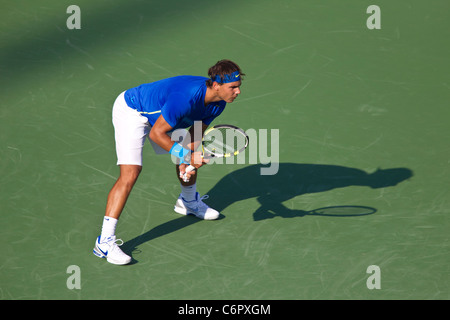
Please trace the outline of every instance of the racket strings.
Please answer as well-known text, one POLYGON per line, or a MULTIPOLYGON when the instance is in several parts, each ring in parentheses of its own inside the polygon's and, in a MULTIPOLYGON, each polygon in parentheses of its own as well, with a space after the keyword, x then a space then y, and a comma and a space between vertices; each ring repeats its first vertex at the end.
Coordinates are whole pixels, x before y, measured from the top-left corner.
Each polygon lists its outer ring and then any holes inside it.
POLYGON ((246 148, 247 142, 248 144, 246 134, 232 128, 222 128, 216 128, 207 134, 203 139, 203 147, 205 151, 211 154, 221 155, 224 154, 233 154, 246 148))

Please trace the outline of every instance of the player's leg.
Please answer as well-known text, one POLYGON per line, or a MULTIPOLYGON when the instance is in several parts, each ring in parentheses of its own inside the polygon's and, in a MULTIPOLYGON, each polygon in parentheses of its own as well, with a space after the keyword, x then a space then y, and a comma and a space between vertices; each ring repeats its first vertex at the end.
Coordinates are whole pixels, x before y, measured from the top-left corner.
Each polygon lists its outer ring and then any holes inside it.
POLYGON ((123 97, 122 93, 116 100, 113 109, 113 121, 115 132, 115 136, 117 159, 117 163, 120 167, 120 175, 108 195, 105 215, 103 221, 101 235, 97 238, 94 249, 94 254, 102 258, 107 258, 108 262, 121 265, 129 263, 131 258, 120 250, 117 242, 122 240, 116 238, 115 232, 118 220, 123 210, 129 195, 142 169, 142 153, 144 144, 150 128, 147 119, 134 110, 128 107, 123 97))
POLYGON ((176 165, 176 170, 177 176, 180 182, 181 188, 181 193, 175 205, 174 210, 178 213, 185 215, 194 215, 200 219, 209 220, 216 220, 219 216, 219 212, 211 208, 202 201, 203 200, 208 198, 207 194, 201 197, 200 196, 196 189, 196 185, 198 169, 195 175, 192 175, 188 182, 184 182, 180 175, 179 165, 176 165))
POLYGON ((131 261, 131 257, 122 252, 118 245, 117 241, 122 241, 116 239, 115 232, 118 221, 130 193, 142 169, 142 166, 132 165, 120 165, 120 175, 116 182, 110 191, 107 200, 106 211, 102 226, 101 235, 97 238, 93 253, 102 258, 107 258, 108 262, 115 264, 121 265, 129 263, 131 261))
POLYGON ((108 194, 105 217, 111 217, 118 220, 121 214, 130 193, 134 185, 137 180, 139 175, 142 170, 142 166, 134 165, 120 165, 120 175, 116 182, 108 194))
POLYGON ((180 176, 180 171, 178 163, 176 166, 176 170, 177 176, 179 181, 182 186, 192 186, 196 184, 197 174, 199 172, 197 172, 191 176, 188 182, 185 182, 180 176))

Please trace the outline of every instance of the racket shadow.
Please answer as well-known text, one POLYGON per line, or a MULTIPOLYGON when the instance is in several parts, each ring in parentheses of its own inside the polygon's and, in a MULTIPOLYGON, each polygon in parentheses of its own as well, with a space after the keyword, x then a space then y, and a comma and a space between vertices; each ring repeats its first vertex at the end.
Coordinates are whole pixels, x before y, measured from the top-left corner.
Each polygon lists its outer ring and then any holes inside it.
POLYGON ((287 208, 282 203, 295 197, 307 194, 323 192, 338 188, 353 186, 363 186, 376 189, 395 186, 399 183, 413 176, 413 172, 409 169, 405 168, 379 169, 371 174, 359 169, 333 165, 280 163, 278 172, 274 175, 260 175, 260 165, 251 165, 235 171, 225 176, 208 192, 210 205, 220 212, 232 204, 247 199, 256 198, 260 205, 253 215, 254 221, 258 221, 278 217, 286 218, 301 217, 308 215, 312 215, 342 217, 357 216, 372 214, 376 212, 375 208, 351 205, 345 206, 334 206, 307 211, 287 208))

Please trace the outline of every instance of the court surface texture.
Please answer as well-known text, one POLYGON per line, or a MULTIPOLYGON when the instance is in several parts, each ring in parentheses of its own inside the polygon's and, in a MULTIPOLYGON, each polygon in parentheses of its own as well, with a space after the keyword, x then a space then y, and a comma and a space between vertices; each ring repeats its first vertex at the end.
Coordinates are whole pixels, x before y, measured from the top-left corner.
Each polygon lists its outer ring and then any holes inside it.
POLYGON ((1 232, 0 299, 213 299, 300 300, 325 299, 450 299, 449 235, 450 193, 449 104, 450 6, 448 1, 285 0, 213 1, 59 1, 10 1, 2 5, 0 43, 0 88, 0 228, 1 232), (124 242, 122 249, 134 258, 129 266, 115 266, 91 254, 100 230, 108 193, 118 175, 111 112, 115 97, 128 88, 176 75, 206 75, 207 69, 224 57, 238 63, 246 75, 239 96, 213 124, 230 123, 254 132, 253 159, 248 152, 245 163, 205 165, 199 172, 198 191, 209 196, 205 202, 222 213, 218 221, 200 221, 194 217, 177 215, 172 209, 181 191, 169 155, 155 155, 149 143, 144 150, 144 169, 129 198, 116 231, 124 242), (67 22, 75 21, 74 12, 66 10, 74 3, 80 8, 80 29, 68 29, 67 22), (375 3, 380 10, 366 12, 375 3))

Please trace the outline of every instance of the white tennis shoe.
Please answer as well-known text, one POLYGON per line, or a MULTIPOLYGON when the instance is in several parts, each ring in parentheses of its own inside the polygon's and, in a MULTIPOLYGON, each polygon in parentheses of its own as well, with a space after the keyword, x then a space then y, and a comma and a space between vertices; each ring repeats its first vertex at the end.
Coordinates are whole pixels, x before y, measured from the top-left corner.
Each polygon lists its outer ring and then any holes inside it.
POLYGON ((219 216, 219 212, 211 208, 202 201, 203 200, 208 198, 210 196, 206 195, 199 197, 198 191, 196 194, 196 199, 192 201, 188 201, 184 200, 182 196, 180 195, 176 202, 174 207, 174 211, 180 214, 185 215, 195 215, 197 218, 205 220, 216 220, 219 216))
POLYGON ((119 248, 124 242, 120 239, 116 239, 116 236, 112 236, 107 238, 103 240, 99 239, 102 238, 99 236, 96 241, 94 249, 93 248, 93 253, 97 256, 101 258, 106 258, 108 262, 117 265, 123 265, 127 264, 131 262, 131 257, 127 255, 119 248))

